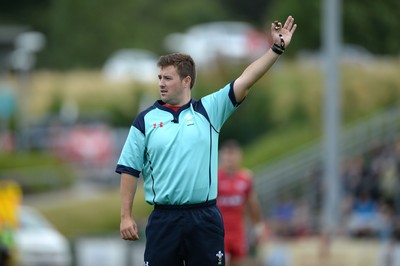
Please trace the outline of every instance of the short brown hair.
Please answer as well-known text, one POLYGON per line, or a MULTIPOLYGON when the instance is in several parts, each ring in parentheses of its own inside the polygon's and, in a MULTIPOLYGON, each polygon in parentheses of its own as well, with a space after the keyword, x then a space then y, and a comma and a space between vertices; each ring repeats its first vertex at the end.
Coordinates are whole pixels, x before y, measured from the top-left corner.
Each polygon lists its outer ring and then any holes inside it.
POLYGON ((235 139, 229 139, 225 141, 221 144, 220 150, 241 150, 241 146, 239 142, 235 139))
POLYGON ((178 74, 179 75, 181 79, 183 79, 188 76, 192 77, 191 78, 190 88, 192 89, 194 85, 196 77, 196 71, 195 64, 191 56, 183 53, 171 53, 173 54, 164 55, 160 57, 158 61, 157 66, 162 68, 163 67, 172 66, 176 67, 178 74))

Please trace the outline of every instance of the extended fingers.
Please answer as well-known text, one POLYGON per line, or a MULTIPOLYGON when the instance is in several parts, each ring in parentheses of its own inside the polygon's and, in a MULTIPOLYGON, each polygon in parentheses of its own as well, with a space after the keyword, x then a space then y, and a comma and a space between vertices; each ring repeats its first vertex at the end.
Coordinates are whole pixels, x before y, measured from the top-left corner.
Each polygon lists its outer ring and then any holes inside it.
POLYGON ((292 34, 294 33, 297 27, 297 24, 294 24, 290 31, 292 34))
POLYGON ((284 25, 284 28, 288 30, 289 32, 293 33, 295 30, 297 26, 297 24, 294 24, 294 18, 292 16, 288 16, 288 17, 284 25))
POLYGON ((288 16, 288 17, 286 20, 284 25, 282 27, 282 23, 278 21, 277 20, 272 23, 271 28, 271 29, 276 31, 277 32, 281 30, 282 29, 286 30, 292 33, 294 32, 297 26, 298 25, 294 24, 294 19, 292 16, 288 16))

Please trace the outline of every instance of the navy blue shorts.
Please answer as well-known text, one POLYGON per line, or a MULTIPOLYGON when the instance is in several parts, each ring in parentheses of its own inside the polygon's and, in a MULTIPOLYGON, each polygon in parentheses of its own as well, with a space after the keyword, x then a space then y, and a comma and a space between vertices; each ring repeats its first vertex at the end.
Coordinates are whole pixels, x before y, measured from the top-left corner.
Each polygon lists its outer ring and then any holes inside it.
POLYGON ((225 265, 224 246, 224 232, 222 216, 214 201, 205 203, 190 205, 172 206, 156 205, 149 218, 146 230, 146 247, 144 257, 144 265, 155 266, 213 266, 225 265))

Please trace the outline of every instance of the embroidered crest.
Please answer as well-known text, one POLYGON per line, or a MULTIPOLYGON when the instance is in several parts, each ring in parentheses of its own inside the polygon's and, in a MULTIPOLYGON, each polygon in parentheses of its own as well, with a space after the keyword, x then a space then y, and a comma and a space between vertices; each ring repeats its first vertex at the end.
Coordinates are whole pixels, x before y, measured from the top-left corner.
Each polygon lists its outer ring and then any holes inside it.
POLYGON ((216 256, 218 259, 218 265, 222 265, 222 259, 224 255, 220 250, 216 255, 216 256))

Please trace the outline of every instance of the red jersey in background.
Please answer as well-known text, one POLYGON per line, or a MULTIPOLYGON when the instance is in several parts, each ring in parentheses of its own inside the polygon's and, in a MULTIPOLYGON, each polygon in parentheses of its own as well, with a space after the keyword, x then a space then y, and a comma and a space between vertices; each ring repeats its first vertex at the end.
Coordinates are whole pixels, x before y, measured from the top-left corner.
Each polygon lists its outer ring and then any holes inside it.
POLYGON ((243 257, 247 255, 247 245, 245 221, 244 219, 245 215, 246 201, 252 190, 252 175, 250 171, 245 169, 238 170, 233 174, 228 173, 222 169, 218 169, 218 189, 217 204, 222 214, 225 231, 225 252, 235 257, 243 257))

